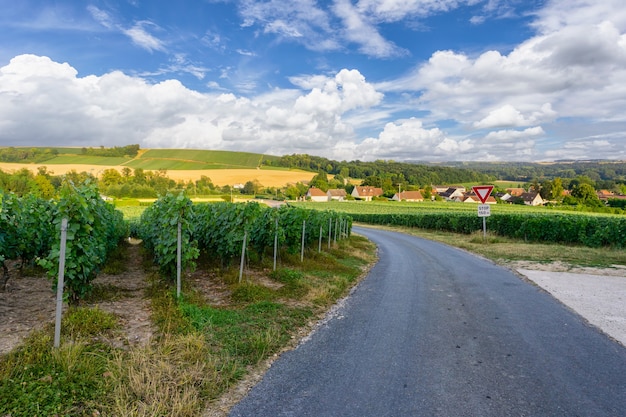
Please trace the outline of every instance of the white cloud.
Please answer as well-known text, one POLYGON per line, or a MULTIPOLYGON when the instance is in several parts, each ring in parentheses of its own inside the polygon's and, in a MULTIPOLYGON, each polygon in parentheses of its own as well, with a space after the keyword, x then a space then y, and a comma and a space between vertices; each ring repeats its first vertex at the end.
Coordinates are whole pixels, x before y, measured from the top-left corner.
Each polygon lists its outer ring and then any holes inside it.
POLYGON ((340 50, 341 45, 334 34, 334 29, 330 22, 330 18, 326 11, 319 7, 315 0, 288 1, 284 0, 272 0, 261 2, 250 0, 240 0, 239 5, 239 12, 243 18, 242 27, 261 26, 263 33, 275 34, 281 39, 300 43, 309 49, 319 51, 340 50))
POLYGON ((175 79, 153 84, 117 71, 98 76, 78 77, 76 70, 66 63, 57 63, 46 57, 21 54, 0 70, 0 143, 10 146, 23 144, 42 145, 110 146, 137 143, 145 147, 173 147, 242 150, 280 154, 299 152, 331 155, 331 151, 340 138, 354 139, 353 129, 342 117, 349 112, 377 105, 382 98, 357 70, 342 70, 331 78, 310 77, 322 86, 305 91, 280 89, 249 98, 219 93, 200 93, 187 88, 175 79))
POLYGON ((525 116, 518 110, 514 106, 507 104, 497 109, 490 111, 488 116, 472 125, 477 128, 481 129, 499 127, 516 127, 527 126, 539 123, 544 120, 550 120, 555 118, 555 113, 549 103, 547 103, 542 106, 540 110, 534 112, 528 116, 525 116))
POLYGON ((537 126, 535 127, 528 128, 522 131, 516 130, 504 130, 494 131, 487 134, 485 139, 491 143, 514 142, 521 140, 539 136, 543 135, 545 133, 541 127, 537 126))
POLYGON ((387 123, 377 138, 368 138, 359 143, 350 143, 344 140, 336 145, 335 152, 344 155, 351 153, 358 159, 367 160, 382 159, 407 160, 445 160, 458 159, 458 154, 472 151, 473 145, 469 140, 456 140, 449 138, 438 128, 425 129, 420 120, 413 118, 387 123))
POLYGON ((148 21, 138 21, 131 28, 122 30, 123 33, 130 37, 133 42, 134 43, 142 48, 151 52, 156 50, 161 51, 165 51, 165 43, 149 33, 148 28, 157 26, 148 21))
POLYGON ((116 21, 115 17, 106 11, 90 4, 87 9, 93 18, 100 24, 109 30, 118 31, 129 37, 134 44, 150 52, 157 51, 165 51, 165 43, 149 32, 149 28, 153 28, 159 30, 158 26, 151 21, 143 20, 135 22, 131 27, 126 27, 116 21))
MULTIPOLYGON (((376 85, 378 91, 412 93, 415 108, 428 114, 423 120, 431 125, 442 121, 453 121, 467 133, 474 129, 498 129, 553 124, 558 127, 561 142, 557 143, 551 135, 541 142, 541 153, 555 147, 563 147, 566 140, 579 136, 576 128, 569 122, 559 123, 563 120, 582 119, 597 132, 621 132, 626 121, 626 115, 623 111, 626 101, 626 24, 624 20, 624 8, 609 0, 606 5, 598 6, 595 2, 550 2, 546 10, 540 12, 536 26, 541 28, 542 32, 520 44, 506 55, 496 51, 486 51, 476 56, 454 51, 436 51, 427 62, 419 65, 413 73, 403 78, 376 85), (566 10, 571 4, 574 15, 563 14, 562 20, 558 20, 554 12, 566 10), (597 20, 583 19, 583 3, 597 20)), ((597 149, 596 157, 616 157, 616 155, 597 149)), ((540 151, 527 141, 528 151, 535 155, 540 151)), ((503 153, 500 159, 510 159, 510 155, 503 153)), ((586 157, 582 152, 579 157, 586 157)))
POLYGON ((334 11, 343 21, 344 25, 343 33, 345 37, 350 41, 360 45, 360 51, 367 55, 378 57, 387 57, 404 54, 405 52, 392 43, 383 38, 378 31, 374 24, 368 21, 367 16, 363 14, 348 0, 335 0, 334 11))

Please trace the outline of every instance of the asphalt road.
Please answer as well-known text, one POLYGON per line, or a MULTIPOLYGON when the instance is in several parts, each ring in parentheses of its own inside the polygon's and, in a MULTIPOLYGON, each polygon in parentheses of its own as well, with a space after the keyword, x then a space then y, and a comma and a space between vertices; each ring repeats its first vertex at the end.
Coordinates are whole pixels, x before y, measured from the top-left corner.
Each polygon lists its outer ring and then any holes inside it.
POLYGON ((602 334, 539 288, 522 280, 510 271, 462 251, 437 243, 397 233, 355 227, 354 232, 365 235, 378 245, 380 260, 339 310, 304 343, 277 360, 263 378, 231 412, 230 416, 317 416, 349 417, 390 416, 533 416, 586 416, 626 417, 626 349, 602 334))

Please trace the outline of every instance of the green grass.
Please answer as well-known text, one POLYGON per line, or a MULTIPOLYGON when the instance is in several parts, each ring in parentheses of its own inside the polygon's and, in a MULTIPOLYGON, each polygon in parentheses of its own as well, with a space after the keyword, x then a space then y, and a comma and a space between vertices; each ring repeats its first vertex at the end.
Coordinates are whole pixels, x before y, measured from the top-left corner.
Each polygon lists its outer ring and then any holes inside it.
POLYGON ((156 158, 152 159, 144 158, 132 160, 124 165, 134 169, 140 168, 146 170, 159 170, 163 169, 168 170, 201 170, 214 168, 214 166, 206 163, 200 162, 176 160, 160 159, 156 158))
POLYGON ((113 334, 117 326, 117 318, 98 309, 79 309, 69 310, 62 321, 62 344, 57 350, 52 347, 52 326, 32 334, 19 348, 0 358, 0 415, 23 416, 81 415, 95 415, 103 408, 99 403, 101 399, 110 389, 110 381, 106 378, 109 362, 113 357, 114 351, 110 346, 99 341, 99 337, 113 334))
MULTIPOLYGON (((352 214, 410 214, 430 212, 440 212, 444 211, 457 212, 477 212, 477 204, 473 203, 439 202, 432 202, 428 201, 420 202, 372 201, 371 202, 359 201, 345 201, 343 202, 333 201, 324 203, 314 202, 302 202, 290 203, 296 206, 324 210, 330 210, 352 214)), ((613 214, 595 213, 580 211, 574 211, 565 207, 561 208, 557 207, 532 206, 509 204, 491 204, 490 209, 492 214, 501 213, 565 213, 575 215, 579 214, 584 215, 613 216, 613 214)))
POLYGON ((123 205, 125 206, 116 206, 116 209, 122 212, 125 220, 139 220, 143 212, 148 206, 141 206, 127 205, 129 206, 123 205))
POLYGON ((244 169, 267 168, 261 165, 263 160, 279 160, 276 156, 245 152, 202 150, 180 149, 148 149, 135 158, 115 157, 106 157, 82 155, 82 148, 65 148, 58 147, 45 149, 56 149, 59 155, 47 160, 45 164, 53 165, 64 164, 109 165, 123 165, 132 168, 141 168, 147 170, 189 170, 212 169, 244 169))
POLYGON ((110 166, 123 165, 131 159, 123 157, 108 157, 92 156, 76 154, 77 155, 61 155, 45 161, 45 163, 50 165, 69 164, 77 164, 110 166))
POLYGON ((145 152, 139 157, 128 163, 126 165, 133 168, 140 168, 154 170, 162 169, 175 170, 212 169, 257 168, 264 159, 275 159, 276 157, 253 153, 224 151, 195 150, 175 149, 150 149, 145 152))
POLYGON ((577 245, 530 243, 519 240, 496 236, 487 233, 487 239, 483 240, 483 231, 468 235, 401 227, 375 227, 379 228, 397 231, 440 242, 463 249, 500 263, 505 264, 510 261, 527 261, 541 263, 561 262, 567 265, 576 266, 603 267, 610 268, 616 265, 626 266, 626 250, 609 248, 593 248, 577 245))

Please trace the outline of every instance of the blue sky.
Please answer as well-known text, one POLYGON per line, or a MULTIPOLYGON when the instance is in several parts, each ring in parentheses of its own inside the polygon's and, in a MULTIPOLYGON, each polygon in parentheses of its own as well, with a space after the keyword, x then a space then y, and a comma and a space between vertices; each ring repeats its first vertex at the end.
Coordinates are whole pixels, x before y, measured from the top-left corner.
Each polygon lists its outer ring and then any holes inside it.
POLYGON ((626 159, 626 11, 621 0, 295 0, 189 0, 171 1, 149 0, 23 0, 19 2, 0 0, 0 146, 111 146, 138 143, 144 148, 185 148, 234 150, 275 154, 307 153, 339 160, 504 161, 547 161, 565 159, 626 159))

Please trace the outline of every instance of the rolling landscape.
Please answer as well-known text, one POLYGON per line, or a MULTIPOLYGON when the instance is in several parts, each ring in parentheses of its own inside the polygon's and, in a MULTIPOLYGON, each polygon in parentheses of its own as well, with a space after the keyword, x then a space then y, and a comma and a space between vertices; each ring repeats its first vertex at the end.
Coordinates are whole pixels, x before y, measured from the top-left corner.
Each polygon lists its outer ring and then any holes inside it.
POLYGON ((621 277, 626 261, 626 221, 623 202, 625 163, 614 161, 569 162, 549 164, 517 163, 427 164, 388 162, 335 161, 309 155, 270 156, 251 153, 195 150, 139 149, 138 144, 119 148, 0 148, 0 312, 5 319, 0 325, 0 415, 127 415, 224 416, 261 377, 272 361, 312 331, 327 311, 362 281, 378 259, 375 245, 363 236, 353 234, 353 222, 456 246, 509 268, 582 270, 621 277), (542 207, 508 203, 500 199, 494 205, 483 234, 475 204, 454 203, 435 193, 432 183, 455 185, 493 184, 496 190, 519 189, 551 197, 542 207), (305 196, 310 188, 351 190, 359 185, 380 189, 381 195, 371 201, 350 197, 343 201, 316 202, 305 196), (61 252, 65 263, 63 298, 57 294, 57 306, 66 304, 61 320, 54 324, 55 304, 51 283, 60 282, 61 252), (398 188, 434 193, 425 202, 391 201, 398 188), (62 250, 63 219, 67 219, 67 248, 62 250), (261 203, 273 198, 277 209, 261 203))
POLYGON ((270 168, 262 162, 280 159, 277 157, 253 153, 222 151, 155 149, 140 149, 135 156, 101 156, 85 154, 81 148, 40 148, 45 150, 38 156, 22 162, 6 162, 0 157, 0 169, 7 172, 13 172, 25 167, 35 174, 39 167, 45 166, 53 175, 63 175, 71 171, 86 172, 96 176, 107 169, 114 169, 120 172, 125 168, 161 171, 166 171, 168 177, 176 181, 195 181, 205 174, 217 185, 229 185, 241 183, 256 179, 264 185, 274 187, 302 181, 308 181, 316 174, 299 169, 287 169, 276 167, 270 168))

